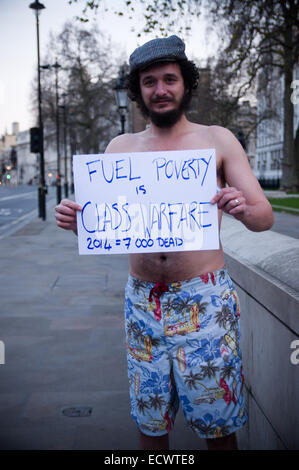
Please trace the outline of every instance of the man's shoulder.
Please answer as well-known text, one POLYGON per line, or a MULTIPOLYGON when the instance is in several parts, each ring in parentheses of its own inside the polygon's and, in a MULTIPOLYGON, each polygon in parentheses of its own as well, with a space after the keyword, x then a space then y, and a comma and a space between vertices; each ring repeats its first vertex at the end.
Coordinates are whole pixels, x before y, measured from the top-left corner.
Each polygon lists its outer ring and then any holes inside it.
POLYGON ((111 140, 106 149, 105 153, 116 153, 125 152, 125 148, 128 146, 132 139, 133 134, 129 133, 125 133, 117 136, 111 140))
POLYGON ((141 132, 137 133, 127 133, 119 135, 112 139, 108 145, 106 149, 105 153, 122 153, 132 151, 136 146, 136 144, 140 138, 142 133, 144 132, 141 132))
POLYGON ((209 127, 209 135, 210 139, 209 140, 213 141, 215 146, 221 154, 223 158, 229 157, 234 151, 238 153, 243 150, 238 140, 231 130, 222 126, 213 125, 209 127))
POLYGON ((196 135, 200 135, 208 138, 213 140, 214 141, 218 141, 231 140, 235 138, 233 134, 229 129, 219 125, 206 125, 194 123, 192 123, 193 127, 193 131, 194 131, 196 135))
POLYGON ((212 126, 208 126, 208 131, 210 134, 212 136, 217 139, 224 140, 234 139, 235 138, 233 134, 228 128, 218 125, 210 125, 212 126))

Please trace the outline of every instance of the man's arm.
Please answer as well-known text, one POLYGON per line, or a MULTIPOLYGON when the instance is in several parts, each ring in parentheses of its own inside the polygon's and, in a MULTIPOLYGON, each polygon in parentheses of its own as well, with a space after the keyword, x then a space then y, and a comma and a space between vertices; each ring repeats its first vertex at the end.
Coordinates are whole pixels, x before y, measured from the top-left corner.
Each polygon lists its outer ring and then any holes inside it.
POLYGON ((218 208, 240 220, 249 230, 256 231, 262 231, 270 229, 272 227, 274 220, 272 208, 265 196, 257 180, 250 167, 247 156, 239 142, 229 130, 218 126, 213 126, 212 131, 215 135, 219 148, 223 149, 223 169, 225 180, 229 187, 224 188, 212 199, 211 203, 217 203, 218 208), (236 202, 236 198, 239 203, 236 202))

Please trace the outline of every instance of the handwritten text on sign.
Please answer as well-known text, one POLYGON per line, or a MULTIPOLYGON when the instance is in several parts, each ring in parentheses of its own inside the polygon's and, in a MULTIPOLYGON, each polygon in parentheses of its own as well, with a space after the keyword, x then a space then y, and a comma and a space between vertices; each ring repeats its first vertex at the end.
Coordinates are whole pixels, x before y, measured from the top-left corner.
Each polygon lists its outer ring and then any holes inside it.
POLYGON ((212 206, 209 202, 216 193, 216 158, 214 149, 189 150, 89 155, 74 155, 73 162, 76 202, 82 206, 82 212, 77 214, 79 254, 104 254, 202 250, 219 249, 217 206, 212 206))

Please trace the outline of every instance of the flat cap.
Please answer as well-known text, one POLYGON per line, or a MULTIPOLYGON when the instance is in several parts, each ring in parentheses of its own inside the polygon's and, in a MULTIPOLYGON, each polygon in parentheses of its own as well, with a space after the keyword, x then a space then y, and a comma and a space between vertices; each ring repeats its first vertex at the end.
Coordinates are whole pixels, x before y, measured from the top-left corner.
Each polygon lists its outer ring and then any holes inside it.
POLYGON ((169 61, 186 60, 187 58, 185 54, 185 44, 177 35, 173 35, 167 38, 158 38, 147 42, 143 45, 137 48, 131 55, 129 60, 130 66, 130 72, 137 70, 143 69, 155 62, 164 61, 169 61))

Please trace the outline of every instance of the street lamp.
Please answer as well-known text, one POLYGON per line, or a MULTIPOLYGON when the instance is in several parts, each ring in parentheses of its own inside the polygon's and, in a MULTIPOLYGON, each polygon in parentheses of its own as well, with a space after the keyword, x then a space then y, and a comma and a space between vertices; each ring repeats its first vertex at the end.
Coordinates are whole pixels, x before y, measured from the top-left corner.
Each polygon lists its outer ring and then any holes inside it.
POLYGON ((124 67, 125 66, 121 67, 116 87, 114 88, 117 106, 120 114, 121 120, 121 134, 124 134, 125 130, 125 115, 127 108, 128 104, 127 91, 125 85, 125 71, 124 67))
POLYGON ((39 120, 39 132, 40 140, 39 144, 40 164, 40 178, 38 192, 38 197, 39 217, 46 221, 46 189, 45 182, 44 159, 44 150, 43 127, 42 115, 41 100, 41 93, 40 70, 40 56, 39 33, 39 15, 41 10, 46 7, 37 0, 32 3, 28 6, 35 11, 36 19, 37 43, 38 74, 38 98, 39 120))
MULTIPOLYGON (((75 115, 70 112, 68 113, 68 117, 69 129, 68 127, 69 133, 69 137, 70 149, 71 155, 76 155, 77 153, 77 148, 76 127, 76 121, 74 116, 75 115)), ((71 178, 70 186, 70 190, 73 195, 74 192, 74 178, 72 166, 71 164, 70 176, 71 178)))
POLYGON ((63 92, 62 96, 64 99, 64 104, 59 106, 63 111, 63 121, 64 127, 63 125, 64 135, 64 174, 65 172, 64 178, 65 176, 64 183, 64 192, 66 199, 68 196, 68 188, 67 159, 67 111, 66 98, 67 94, 63 92))
POLYGON ((58 83, 58 72, 59 68, 61 68, 60 64, 58 63, 56 58, 56 63, 52 65, 55 70, 55 77, 56 99, 56 132, 57 154, 57 176, 56 180, 57 200, 57 204, 59 204, 61 200, 62 196, 61 191, 61 179, 60 160, 61 162, 60 153, 60 145, 59 124, 59 104, 58 83))
POLYGON ((49 64, 39 67, 43 69, 47 69, 51 70, 53 67, 55 70, 55 79, 56 101, 56 136, 57 158, 57 167, 56 182, 57 204, 59 204, 61 200, 62 196, 61 189, 61 177, 60 164, 61 160, 60 155, 60 139, 59 130, 60 132, 59 125, 59 104, 58 81, 58 71, 61 66, 57 61, 52 65, 49 64))

